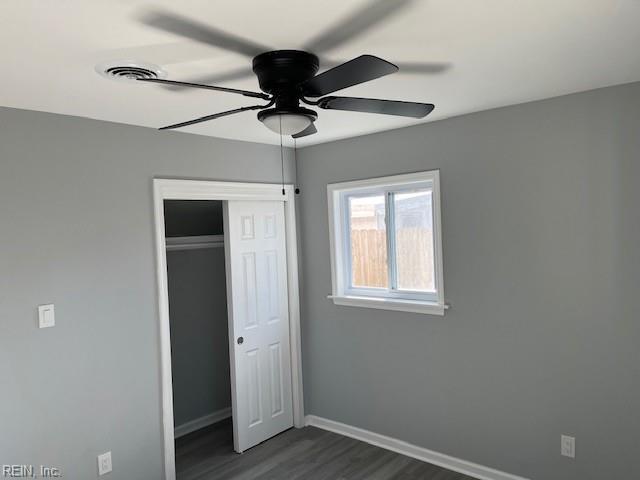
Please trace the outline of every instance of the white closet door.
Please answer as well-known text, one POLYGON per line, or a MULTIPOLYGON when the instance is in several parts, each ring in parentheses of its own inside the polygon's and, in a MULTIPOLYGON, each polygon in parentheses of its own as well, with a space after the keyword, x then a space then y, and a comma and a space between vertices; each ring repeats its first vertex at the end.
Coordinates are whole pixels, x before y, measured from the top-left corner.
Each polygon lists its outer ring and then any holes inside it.
POLYGON ((290 358, 284 202, 272 201, 227 201, 224 208, 225 231, 225 246, 228 301, 234 443, 234 449, 239 453, 293 426, 291 366, 290 358))

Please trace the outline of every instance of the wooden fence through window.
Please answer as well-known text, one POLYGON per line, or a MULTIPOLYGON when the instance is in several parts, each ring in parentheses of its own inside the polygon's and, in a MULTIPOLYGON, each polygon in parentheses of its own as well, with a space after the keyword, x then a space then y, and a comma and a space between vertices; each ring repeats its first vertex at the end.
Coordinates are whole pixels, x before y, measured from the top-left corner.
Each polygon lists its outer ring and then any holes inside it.
MULTIPOLYGON (((404 288, 420 290, 433 290, 434 286, 433 273, 433 255, 432 234, 430 230, 419 228, 405 228, 398 230, 396 238, 396 250, 399 288, 404 288)), ((354 229, 351 233, 351 244, 353 285, 386 288, 388 284, 386 234, 385 230, 367 229, 354 229)))

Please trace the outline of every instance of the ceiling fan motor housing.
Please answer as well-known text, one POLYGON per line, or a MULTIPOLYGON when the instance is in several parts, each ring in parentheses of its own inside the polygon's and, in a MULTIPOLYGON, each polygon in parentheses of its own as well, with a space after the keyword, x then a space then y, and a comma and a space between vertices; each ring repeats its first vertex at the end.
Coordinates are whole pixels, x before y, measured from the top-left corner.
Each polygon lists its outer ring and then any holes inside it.
POLYGON ((319 62, 318 57, 308 52, 293 50, 279 50, 262 53, 253 59, 253 70, 258 79, 261 90, 273 96, 275 107, 258 112, 258 119, 270 128, 286 134, 296 133, 316 121, 317 115, 314 111, 299 106, 302 95, 299 85, 303 82, 315 76, 319 68, 319 62), (291 123, 292 130, 298 126, 300 130, 292 131, 287 130, 285 124, 291 123), (278 124, 276 119, 280 119, 278 124))
POLYGON ((296 100, 296 106, 299 95, 298 85, 311 78, 317 73, 319 66, 319 60, 317 56, 308 52, 293 50, 277 50, 263 53, 253 58, 253 70, 258 78, 260 88, 265 92, 274 95, 277 103, 278 97, 291 97, 290 101, 296 100))

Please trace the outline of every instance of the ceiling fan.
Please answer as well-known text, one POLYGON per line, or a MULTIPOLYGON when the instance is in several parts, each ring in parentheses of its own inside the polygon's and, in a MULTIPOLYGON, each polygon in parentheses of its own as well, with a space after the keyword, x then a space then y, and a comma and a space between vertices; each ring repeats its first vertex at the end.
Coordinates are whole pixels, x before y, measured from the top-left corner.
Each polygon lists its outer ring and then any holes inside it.
MULTIPOLYGON (((261 92, 203 84, 154 78, 137 78, 138 81, 162 84, 177 87, 191 87, 231 93, 264 100, 264 104, 241 107, 162 127, 161 130, 179 128, 250 110, 258 110, 258 120, 274 132, 299 138, 314 134, 317 130, 314 124, 317 118, 317 112, 300 105, 301 103, 321 109, 374 113, 422 119, 434 109, 434 104, 370 98, 331 96, 334 92, 397 72, 399 67, 374 55, 363 55, 318 74, 320 59, 316 54, 301 50, 274 50, 178 15, 157 10, 141 18, 144 24, 200 42, 224 48, 253 57, 252 70, 257 77, 261 92)), ((324 50, 332 48, 370 27, 406 4, 411 0, 377 0, 369 11, 360 11, 358 17, 349 19, 350 29, 343 23, 316 38, 305 50, 324 50)), ((428 64, 413 64, 414 69, 422 67, 425 71, 437 71, 445 69, 441 64, 428 64)), ((240 71, 238 77, 244 76, 244 72, 240 71)))

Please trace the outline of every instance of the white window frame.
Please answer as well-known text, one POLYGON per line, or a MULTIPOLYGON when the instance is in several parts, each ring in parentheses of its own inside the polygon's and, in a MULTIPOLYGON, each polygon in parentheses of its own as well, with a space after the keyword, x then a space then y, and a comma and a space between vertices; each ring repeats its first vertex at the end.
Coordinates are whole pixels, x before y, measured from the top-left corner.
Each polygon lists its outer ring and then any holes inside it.
MULTIPOLYGON (((447 307, 444 301, 444 290, 441 227, 440 179, 438 170, 329 184, 327 185, 332 275, 332 293, 329 297, 338 305, 352 306, 428 314, 443 315, 447 307), (435 293, 372 288, 351 287, 351 261, 348 199, 354 196, 378 194, 385 194, 386 213, 385 217, 388 247, 388 252, 393 255, 395 239, 394 216, 389 213, 393 206, 389 200, 392 192, 425 188, 432 188, 433 241, 434 255, 434 279, 435 293)), ((395 273, 395 268, 389 268, 390 281, 388 285, 396 285, 392 277, 395 273)))

